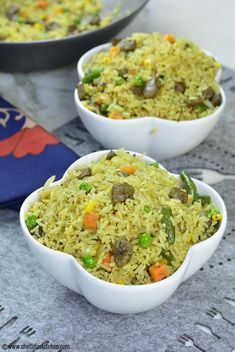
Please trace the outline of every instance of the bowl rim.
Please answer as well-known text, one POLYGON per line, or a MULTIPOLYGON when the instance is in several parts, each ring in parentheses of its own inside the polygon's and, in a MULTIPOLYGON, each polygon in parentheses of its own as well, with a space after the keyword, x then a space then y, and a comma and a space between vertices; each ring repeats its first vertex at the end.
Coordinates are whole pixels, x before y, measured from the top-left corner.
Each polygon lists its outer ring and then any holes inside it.
POLYGON ((223 88, 219 85, 221 96, 222 94, 222 103, 214 112, 214 113, 207 116, 196 119, 188 120, 174 121, 176 120, 170 120, 158 117, 152 116, 137 117, 126 119, 119 120, 117 119, 111 119, 104 116, 96 113, 90 110, 84 106, 78 95, 77 88, 75 88, 74 93, 74 99, 77 106, 86 114, 90 117, 105 123, 121 124, 132 124, 141 123, 141 121, 155 121, 162 125, 175 126, 192 126, 197 125, 201 123, 207 122, 214 119, 221 114, 224 109, 226 105, 226 96, 223 88))
POLYGON ((141 9, 145 7, 149 1, 150 0, 142 0, 143 2, 142 4, 133 11, 127 15, 123 15, 119 18, 116 19, 106 26, 96 29, 80 33, 81 34, 77 34, 56 38, 52 38, 35 40, 25 41, 1 41, 0 39, 0 47, 1 45, 8 46, 12 45, 16 46, 23 45, 29 46, 28 45, 44 44, 57 43, 65 41, 68 41, 80 38, 85 38, 87 35, 97 33, 97 32, 101 34, 104 29, 109 29, 114 25, 124 20, 128 19, 140 11, 141 11, 141 9))
MULTIPOLYGON (((188 266, 194 248, 200 248, 201 246, 205 246, 205 243, 209 245, 216 238, 220 238, 226 229, 227 221, 227 211, 223 200, 219 193, 210 186, 203 182, 192 178, 195 183, 207 188, 209 195, 214 195, 218 200, 220 204, 222 216, 222 220, 219 228, 212 236, 198 243, 194 244, 189 248, 185 257, 182 263, 176 271, 168 277, 160 281, 156 282, 139 285, 123 285, 106 281, 95 276, 86 270, 76 259, 73 255, 59 251, 59 250, 52 249, 38 242, 30 233, 25 222, 25 217, 30 205, 34 203, 38 199, 39 193, 43 187, 38 188, 27 197, 21 206, 19 215, 20 223, 23 233, 33 245, 33 246, 42 251, 47 255, 54 254, 58 257, 65 258, 73 262, 84 275, 89 279, 94 281, 99 285, 112 287, 119 290, 148 290, 148 289, 162 286, 163 287, 180 275, 183 276, 188 266)), ((63 178, 67 175, 68 171, 81 165, 85 165, 85 163, 80 164, 80 162, 86 160, 93 161, 100 160, 95 157, 100 157, 111 150, 102 150, 96 152, 90 153, 74 161, 65 172, 61 179, 51 184, 50 187, 54 187, 62 182, 63 178)), ((145 161, 155 162, 156 161, 152 158, 140 153, 127 150, 126 151, 132 154, 136 154, 138 156, 142 156, 145 161)), ((178 174, 171 173, 167 170, 172 175, 178 178, 178 174)), ((159 168, 165 169, 160 163, 159 168)), ((113 149, 114 151, 119 149, 113 149)))
MULTIPOLYGON (((112 46, 112 43, 110 42, 105 42, 107 43, 99 44, 99 45, 89 49, 78 59, 77 66, 77 71, 79 78, 79 79, 84 76, 83 70, 83 66, 87 59, 88 61, 93 54, 94 53, 98 53, 101 51, 105 51, 112 46)), ((209 56, 213 57, 217 62, 219 62, 218 58, 212 54, 209 50, 202 48, 198 47, 208 56, 209 56)), ((219 85, 219 82, 221 78, 222 70, 222 66, 221 66, 217 73, 215 78, 219 85)), ((148 34, 154 33, 155 32, 142 32, 148 34)))
MULTIPOLYGON (((188 120, 184 120, 178 121, 165 119, 160 117, 154 116, 132 117, 134 118, 124 119, 120 120, 110 119, 100 114, 94 112, 85 107, 79 97, 77 91, 77 87, 75 87, 74 96, 75 101, 85 113, 89 112, 91 117, 105 121, 113 122, 115 124, 124 124, 134 122, 141 120, 145 120, 157 121, 160 123, 167 125, 178 126, 179 124, 187 126, 196 124, 213 119, 224 110, 226 103, 226 96, 224 91, 222 87, 218 82, 219 89, 222 96, 222 104, 211 114, 200 118, 188 120)), ((79 81, 84 75, 83 68, 84 62, 88 58, 92 57, 92 55, 101 51, 104 50, 104 51, 111 46, 111 42, 102 44, 92 48, 85 53, 81 56, 77 63, 77 70, 79 81)), ((204 49, 201 49, 209 56, 214 57, 210 52, 204 49)), ((219 81, 221 74, 221 68, 217 74, 218 76, 217 81, 219 81)))

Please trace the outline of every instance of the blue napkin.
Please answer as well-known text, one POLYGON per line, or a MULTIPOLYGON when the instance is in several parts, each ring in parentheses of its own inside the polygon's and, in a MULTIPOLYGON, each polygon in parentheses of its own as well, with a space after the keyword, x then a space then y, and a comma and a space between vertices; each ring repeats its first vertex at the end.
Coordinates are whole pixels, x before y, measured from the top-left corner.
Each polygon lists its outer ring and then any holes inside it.
POLYGON ((44 183, 50 176, 56 175, 57 180, 61 178, 68 166, 80 157, 78 155, 62 143, 54 136, 25 116, 22 112, 0 97, 0 208, 9 208, 18 209, 25 198, 33 191, 44 184, 44 183))

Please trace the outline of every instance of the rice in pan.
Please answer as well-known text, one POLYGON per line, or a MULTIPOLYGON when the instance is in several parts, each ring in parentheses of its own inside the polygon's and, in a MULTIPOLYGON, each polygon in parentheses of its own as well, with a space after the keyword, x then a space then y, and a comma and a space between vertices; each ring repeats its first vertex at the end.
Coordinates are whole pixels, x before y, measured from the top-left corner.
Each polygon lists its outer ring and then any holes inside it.
POLYGON ((34 0, 1 0, 0 13, 0 40, 13 42, 39 40, 43 40, 53 38, 59 38, 77 34, 93 30, 104 27, 111 23, 113 17, 118 11, 118 7, 112 12, 104 14, 102 12, 104 5, 102 0, 81 0, 77 1, 71 0, 34 0))
POLYGON ((60 184, 52 187, 49 180, 40 192, 40 199, 32 205, 26 217, 26 223, 32 235, 42 244, 50 248, 70 254, 89 272, 99 278, 113 283, 130 285, 145 284, 161 280, 170 275, 178 269, 184 259, 188 249, 194 244, 206 239, 215 233, 218 228, 222 216, 217 209, 213 208, 209 196, 199 196, 193 182, 186 173, 182 173, 180 181, 156 163, 150 164, 144 162, 142 157, 133 156, 122 149, 105 155, 97 162, 93 162, 79 169, 71 170, 60 184))

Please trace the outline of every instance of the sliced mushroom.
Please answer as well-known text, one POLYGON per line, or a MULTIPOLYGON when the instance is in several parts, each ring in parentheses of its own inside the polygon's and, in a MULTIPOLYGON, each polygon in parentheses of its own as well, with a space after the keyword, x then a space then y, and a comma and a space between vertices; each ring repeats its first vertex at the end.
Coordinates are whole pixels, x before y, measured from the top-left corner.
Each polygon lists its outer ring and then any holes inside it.
POLYGON ((131 88, 132 93, 138 96, 141 96, 143 92, 143 88, 141 87, 134 86, 132 87, 131 88))
POLYGON ((123 237, 119 239, 114 243, 113 248, 114 260, 116 264, 119 268, 124 266, 125 265, 129 262, 130 262, 133 252, 133 247, 131 243, 124 237, 123 237))
POLYGON ((113 38, 112 41, 112 46, 117 46, 115 45, 119 44, 122 39, 123 38, 113 38))
POLYGON ((122 40, 121 40, 119 44, 120 46, 121 51, 128 52, 134 51, 135 50, 137 45, 135 40, 128 40, 124 39, 122 40))
POLYGON ((186 86, 184 82, 176 82, 174 88, 174 90, 183 94, 185 92, 186 88, 186 86))
POLYGON ((83 84, 80 83, 77 87, 78 93, 80 100, 85 100, 87 96, 85 89, 83 84))
POLYGON ((99 25, 101 20, 99 16, 97 15, 96 15, 92 17, 89 23, 92 25, 97 25, 98 26, 99 25))
POLYGON ((215 93, 216 92, 212 89, 214 88, 209 87, 208 88, 203 91, 202 90, 202 95, 204 99, 206 99, 210 100, 214 97, 215 93))
POLYGON ((120 176, 128 177, 131 175, 129 173, 125 172, 121 171, 123 172, 120 172, 120 176))
POLYGON ((124 68, 119 69, 117 70, 119 75, 124 78, 126 78, 128 75, 128 69, 124 67, 124 68))
POLYGON ((77 31, 78 30, 76 25, 69 25, 67 31, 68 34, 76 33, 77 31))
POLYGON ((130 185, 127 183, 121 183, 119 184, 114 184, 112 190, 112 201, 114 204, 118 203, 122 203, 129 199, 133 198, 134 192, 134 188, 130 185))
POLYGON ((78 177, 79 180, 83 179, 83 178, 92 176, 92 171, 88 166, 87 168, 81 169, 79 171, 80 173, 78 177))
POLYGON ((20 11, 20 7, 14 4, 13 4, 9 6, 6 11, 6 17, 10 20, 15 20, 17 19, 17 15, 18 15, 20 11))
POLYGON ((203 104, 203 99, 199 97, 197 98, 189 99, 187 103, 189 107, 190 107, 194 108, 199 106, 199 105, 203 104))
POLYGON ((146 98, 154 98, 156 96, 158 89, 157 79, 155 78, 151 78, 153 79, 148 80, 145 84, 143 91, 143 96, 146 98))
POLYGON ((187 203, 188 197, 187 192, 183 190, 176 187, 174 187, 170 190, 169 195, 170 199, 171 198, 180 200, 183 204, 187 203))
POLYGON ((212 99, 211 98, 211 103, 212 103, 214 107, 220 106, 222 102, 222 97, 220 93, 217 94, 216 93, 212 99))
POLYGON ((106 160, 110 160, 117 155, 113 150, 110 150, 108 154, 107 155, 106 160))
POLYGON ((52 22, 50 22, 45 25, 45 29, 48 31, 56 29, 60 27, 60 24, 54 21, 52 22))

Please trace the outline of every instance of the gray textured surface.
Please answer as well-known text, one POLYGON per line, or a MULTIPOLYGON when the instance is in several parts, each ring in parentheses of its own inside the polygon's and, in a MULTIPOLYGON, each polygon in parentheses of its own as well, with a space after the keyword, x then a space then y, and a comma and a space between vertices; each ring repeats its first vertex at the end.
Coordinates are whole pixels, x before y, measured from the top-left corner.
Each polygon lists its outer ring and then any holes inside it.
MULTIPOLYGON (((179 287, 176 293, 163 305, 149 312, 136 315, 115 315, 98 310, 86 302, 84 298, 61 286, 41 268, 31 254, 20 231, 17 213, 7 210, 0 210, 0 305, 6 308, 0 314, 0 326, 13 316, 18 316, 17 321, 11 326, 0 329, 0 346, 4 343, 8 343, 18 336, 20 330, 29 324, 37 332, 29 338, 22 335, 21 343, 40 343, 47 339, 53 344, 70 344, 70 350, 76 352, 120 352, 182 352, 193 351, 193 347, 185 347, 177 341, 179 336, 185 333, 192 337, 197 344, 207 352, 231 352, 235 347, 235 327, 224 321, 212 319, 206 313, 210 308, 215 307, 227 318, 235 322, 235 307, 225 302, 225 296, 235 299, 235 222, 234 218, 235 186, 235 181, 223 181, 213 186, 223 197, 228 209, 229 223, 224 237, 217 251, 204 268, 179 287), (209 335, 197 328, 196 323, 202 323, 212 328, 214 332, 220 336, 219 340, 209 335)), ((174 171, 187 167, 198 167, 214 169, 224 173, 235 173, 235 148, 234 144, 235 126, 234 118, 235 108, 234 104, 235 94, 235 74, 231 71, 225 70, 223 77, 223 85, 226 90, 228 102, 223 118, 209 138, 200 146, 186 155, 163 163, 169 170, 174 171)), ((82 127, 77 118, 57 131, 57 135, 81 155, 100 149, 99 145, 92 139, 82 127)))

